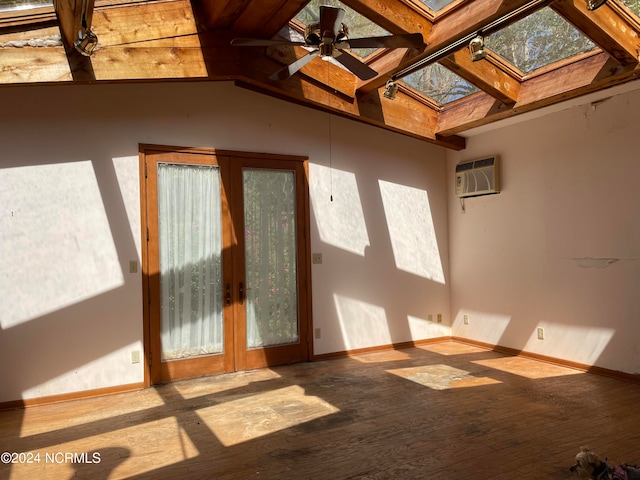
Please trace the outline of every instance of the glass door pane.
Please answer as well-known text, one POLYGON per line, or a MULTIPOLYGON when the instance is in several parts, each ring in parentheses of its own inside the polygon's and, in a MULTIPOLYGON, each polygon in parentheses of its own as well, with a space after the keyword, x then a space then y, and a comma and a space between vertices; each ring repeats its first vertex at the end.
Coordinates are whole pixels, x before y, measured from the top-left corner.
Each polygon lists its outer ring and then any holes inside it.
POLYGON ((218 166, 158 163, 157 179, 158 197, 158 236, 159 246, 161 329, 161 358, 163 362, 206 355, 223 353, 223 307, 221 190, 218 166))
POLYGON ((296 180, 294 171, 243 168, 242 173, 244 213, 245 274, 246 286, 246 330, 247 350, 271 346, 290 344, 299 342, 297 266, 296 209, 296 180))

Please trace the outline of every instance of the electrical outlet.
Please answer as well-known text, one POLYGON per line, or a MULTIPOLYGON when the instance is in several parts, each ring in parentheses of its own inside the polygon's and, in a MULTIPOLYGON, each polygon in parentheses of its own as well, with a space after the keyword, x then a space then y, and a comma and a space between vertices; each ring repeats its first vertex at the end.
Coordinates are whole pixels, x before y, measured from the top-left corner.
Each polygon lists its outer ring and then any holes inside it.
POLYGON ((428 321, 429 323, 433 323, 433 316, 434 315, 430 314, 428 316, 428 321))
POLYGON ((131 351, 131 363, 134 364, 140 363, 140 351, 136 350, 135 351, 131 351))
POLYGON ((543 340, 545 338, 544 329, 545 328, 539 327, 537 329, 537 337, 539 340, 543 340))
POLYGON ((322 253, 313 253, 312 256, 312 263, 315 264, 322 264, 323 259, 322 258, 322 253))
POLYGON ((438 313, 437 316, 437 323, 442 323, 442 314, 438 313))
POLYGON ((469 323, 469 316, 468 314, 464 314, 463 317, 463 323, 466 325, 470 324, 469 323))

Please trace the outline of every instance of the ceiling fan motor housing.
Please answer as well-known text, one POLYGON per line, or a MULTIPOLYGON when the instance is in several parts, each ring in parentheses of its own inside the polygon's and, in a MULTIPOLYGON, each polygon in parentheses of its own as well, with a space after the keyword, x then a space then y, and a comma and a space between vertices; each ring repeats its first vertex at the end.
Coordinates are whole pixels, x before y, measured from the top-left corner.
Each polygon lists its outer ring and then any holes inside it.
POLYGON ((305 41, 308 46, 318 46, 322 43, 335 43, 345 41, 348 39, 348 27, 343 23, 341 24, 341 28, 336 34, 335 38, 333 38, 334 32, 321 32, 320 25, 321 24, 317 23, 308 25, 305 29, 305 41))

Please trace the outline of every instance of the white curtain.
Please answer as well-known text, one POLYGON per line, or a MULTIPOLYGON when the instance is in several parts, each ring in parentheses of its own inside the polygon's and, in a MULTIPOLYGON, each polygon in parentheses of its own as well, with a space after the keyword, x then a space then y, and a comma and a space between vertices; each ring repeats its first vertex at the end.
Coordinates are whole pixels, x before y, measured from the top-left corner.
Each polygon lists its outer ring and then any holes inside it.
POLYGON ((246 314, 247 349, 294 343, 299 340, 298 322, 296 242, 296 213, 295 172, 281 170, 243 169, 243 182, 245 235, 246 314))
POLYGON ((159 245, 161 294, 161 328, 162 360, 171 360, 195 356, 222 353, 223 347, 222 236, 220 190, 220 180, 218 168, 213 166, 170 164, 158 164, 159 245))

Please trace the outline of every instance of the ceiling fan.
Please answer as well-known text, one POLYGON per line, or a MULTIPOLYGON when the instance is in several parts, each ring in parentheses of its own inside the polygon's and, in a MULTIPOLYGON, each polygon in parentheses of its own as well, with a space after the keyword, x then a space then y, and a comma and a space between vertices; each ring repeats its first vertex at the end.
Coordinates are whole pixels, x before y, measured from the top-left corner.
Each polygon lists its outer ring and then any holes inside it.
POLYGON ((271 80, 284 80, 293 75, 318 55, 325 60, 332 58, 336 60, 362 80, 367 80, 377 76, 377 72, 355 57, 344 51, 345 49, 362 48, 420 48, 424 46, 422 34, 418 33, 348 39, 348 28, 342 21, 346 11, 340 7, 320 6, 320 12, 319 23, 311 24, 306 27, 303 43, 286 40, 270 40, 246 38, 235 38, 230 43, 235 46, 273 46, 284 45, 308 47, 313 49, 307 54, 270 76, 271 80))

